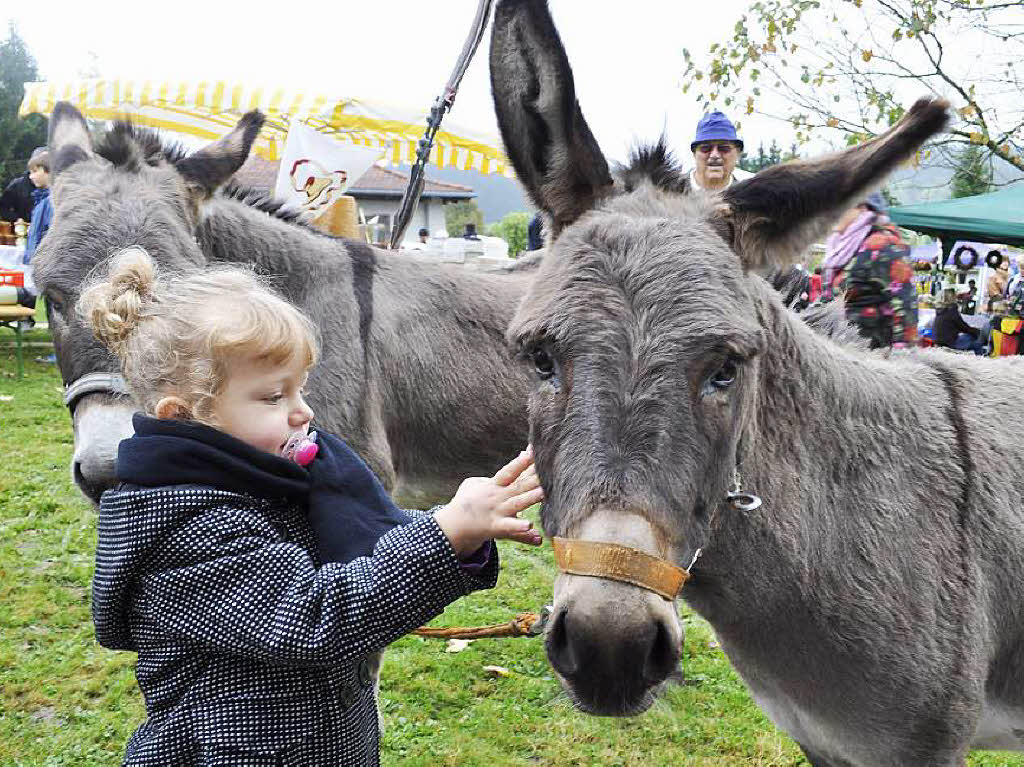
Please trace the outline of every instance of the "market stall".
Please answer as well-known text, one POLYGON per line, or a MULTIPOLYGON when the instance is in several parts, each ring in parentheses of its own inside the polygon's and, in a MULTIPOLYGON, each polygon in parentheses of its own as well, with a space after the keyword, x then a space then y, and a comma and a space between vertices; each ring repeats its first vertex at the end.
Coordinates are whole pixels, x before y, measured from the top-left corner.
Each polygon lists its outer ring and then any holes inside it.
MULTIPOLYGON (((965 286, 971 278, 976 282, 976 292, 972 297, 979 307, 986 309, 984 291, 992 270, 1009 261, 1006 251, 1009 246, 1024 247, 1024 183, 995 192, 964 198, 896 207, 889 211, 890 219, 899 226, 935 237, 939 243, 931 253, 935 255, 931 274, 921 280, 925 285, 936 286, 952 283, 956 286, 965 286)), ((990 320, 993 352, 996 356, 1018 353, 1021 328, 1020 308, 1000 300, 992 309, 990 320)), ((921 300, 928 308, 931 291, 922 291, 921 300)))
MULTIPOLYGON (((50 114, 58 101, 68 101, 87 118, 102 120, 124 119, 171 134, 210 142, 226 135, 245 113, 258 108, 267 118, 253 147, 253 154, 279 164, 286 176, 301 164, 302 183, 296 190, 302 199, 310 189, 320 189, 314 223, 336 235, 357 237, 354 201, 345 199, 344 179, 353 184, 374 161, 413 165, 413 177, 417 176, 418 156, 428 118, 440 126, 437 108, 417 110, 393 106, 384 102, 252 83, 92 79, 76 81, 27 83, 19 114, 50 114), (347 156, 348 163, 329 165, 339 156, 347 156), (305 155, 295 156, 300 144, 305 155), (331 221, 343 223, 330 229, 331 221)), ((513 175, 498 138, 445 122, 445 129, 433 131, 426 162, 442 168, 451 167, 488 174, 513 175)), ((416 207, 423 186, 412 187, 401 206, 406 226, 416 207)), ((296 180, 279 177, 274 192, 280 201, 301 205, 288 194, 296 180)), ((455 95, 447 92, 446 109, 455 95)))
POLYGON ((894 207, 889 210, 889 217, 899 226, 936 237, 949 246, 944 246, 947 256, 951 255, 953 243, 957 240, 1024 246, 1024 183, 995 192, 969 197, 894 207))
MULTIPOLYGON (((280 160, 290 124, 296 120, 337 141, 381 149, 386 160, 392 164, 415 163, 418 142, 422 136, 429 109, 408 109, 377 101, 332 94, 318 94, 290 88, 212 80, 197 82, 191 81, 93 80, 29 82, 18 115, 40 114, 49 115, 57 101, 68 101, 88 118, 104 120, 125 119, 164 131, 211 141, 225 136, 245 113, 257 108, 267 117, 253 151, 268 160, 280 160)), ((446 123, 446 129, 438 131, 429 161, 437 166, 476 170, 482 173, 513 175, 498 138, 446 123)))

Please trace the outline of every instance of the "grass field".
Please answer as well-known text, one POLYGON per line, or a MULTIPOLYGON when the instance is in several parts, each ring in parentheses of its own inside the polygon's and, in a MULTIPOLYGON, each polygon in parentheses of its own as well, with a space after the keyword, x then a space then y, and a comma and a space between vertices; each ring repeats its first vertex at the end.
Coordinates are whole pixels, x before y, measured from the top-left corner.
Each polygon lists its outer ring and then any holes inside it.
MULTIPOLYGON (((13 343, 9 330, 0 333, 0 559, 0 766, 41 765, 116 765, 125 741, 144 716, 142 702, 133 677, 134 654, 109 652, 94 642, 89 612, 89 592, 95 541, 95 513, 70 482, 68 464, 73 444, 69 418, 61 403, 60 379, 54 367, 31 361, 49 349, 29 347, 26 380, 16 382, 13 343)), ((756 709, 702 620, 684 610, 687 631, 684 662, 689 682, 670 690, 652 710, 638 718, 615 720, 586 717, 573 710, 553 679, 538 639, 480 640, 458 654, 446 654, 444 642, 407 636, 386 652, 381 681, 382 760, 389 765, 805 765, 797 747, 756 709), (492 677, 483 669, 487 664, 509 668, 509 677, 492 677)), ((434 625, 477 625, 507 620, 515 612, 533 610, 549 600, 553 568, 549 548, 534 550, 502 544, 503 570, 496 590, 476 594, 450 607, 434 625)), ((971 766, 1024 765, 1021 757, 988 754, 972 757, 971 766)), ((29 340, 45 341, 45 332, 36 330, 29 340)))

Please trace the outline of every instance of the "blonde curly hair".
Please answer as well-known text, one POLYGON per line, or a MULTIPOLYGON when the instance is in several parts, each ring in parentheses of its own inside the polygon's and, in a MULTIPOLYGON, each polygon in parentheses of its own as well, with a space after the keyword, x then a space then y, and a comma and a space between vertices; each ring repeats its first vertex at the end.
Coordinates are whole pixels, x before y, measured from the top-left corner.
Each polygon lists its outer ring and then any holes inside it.
POLYGON ((241 358, 285 366, 298 358, 309 369, 320 356, 316 328, 302 312, 282 298, 252 271, 236 266, 216 267, 192 274, 161 276, 147 251, 134 246, 111 256, 108 273, 85 288, 75 308, 99 341, 118 357, 128 387, 147 414, 154 415, 157 402, 167 396, 178 396, 188 405, 192 419, 211 423, 213 403, 226 386, 230 363, 241 358))

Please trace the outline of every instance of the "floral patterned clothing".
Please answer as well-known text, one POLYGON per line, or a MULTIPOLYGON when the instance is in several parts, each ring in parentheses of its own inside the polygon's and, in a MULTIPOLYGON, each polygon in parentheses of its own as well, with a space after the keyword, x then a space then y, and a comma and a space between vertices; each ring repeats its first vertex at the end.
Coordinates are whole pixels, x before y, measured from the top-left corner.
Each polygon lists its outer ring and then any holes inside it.
POLYGON ((858 326, 862 335, 870 339, 872 347, 917 345, 917 297, 913 282, 913 268, 908 260, 909 248, 891 223, 873 225, 856 253, 838 274, 832 284, 832 291, 844 294, 847 319, 858 326))

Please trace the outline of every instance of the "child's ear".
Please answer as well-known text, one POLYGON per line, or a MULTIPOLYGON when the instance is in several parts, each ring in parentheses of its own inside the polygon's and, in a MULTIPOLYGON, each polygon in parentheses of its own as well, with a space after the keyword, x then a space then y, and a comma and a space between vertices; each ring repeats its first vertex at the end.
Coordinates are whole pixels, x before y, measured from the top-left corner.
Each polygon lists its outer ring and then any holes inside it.
POLYGON ((167 396, 158 401, 153 412, 158 419, 168 419, 187 420, 192 417, 191 409, 184 400, 175 396, 167 396))

